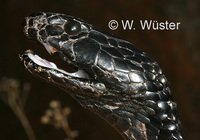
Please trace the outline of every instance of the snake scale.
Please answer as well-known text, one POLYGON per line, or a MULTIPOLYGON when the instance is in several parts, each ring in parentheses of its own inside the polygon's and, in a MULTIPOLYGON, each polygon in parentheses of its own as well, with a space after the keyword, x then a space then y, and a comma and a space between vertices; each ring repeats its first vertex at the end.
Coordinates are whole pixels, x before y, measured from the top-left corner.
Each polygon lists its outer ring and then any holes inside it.
POLYGON ((108 32, 98 28, 88 23, 81 19, 63 14, 46 12, 38 12, 26 17, 23 24, 25 35, 43 45, 50 54, 58 54, 63 60, 63 64, 69 67, 73 67, 76 71, 71 73, 59 68, 52 62, 47 61, 36 54, 30 49, 19 55, 25 66, 32 74, 67 91, 72 97, 84 107, 96 113, 105 120, 120 133, 125 140, 181 140, 185 139, 176 104, 169 88, 169 83, 158 64, 147 54, 129 42, 108 32))

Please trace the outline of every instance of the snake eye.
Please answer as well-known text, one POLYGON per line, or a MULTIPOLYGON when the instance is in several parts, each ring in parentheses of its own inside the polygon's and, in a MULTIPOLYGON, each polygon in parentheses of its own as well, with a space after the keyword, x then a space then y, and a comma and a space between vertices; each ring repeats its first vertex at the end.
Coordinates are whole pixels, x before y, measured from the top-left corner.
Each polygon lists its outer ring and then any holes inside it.
POLYGON ((64 28, 65 32, 69 35, 74 35, 78 34, 81 30, 81 24, 79 22, 73 21, 69 21, 65 24, 64 28))

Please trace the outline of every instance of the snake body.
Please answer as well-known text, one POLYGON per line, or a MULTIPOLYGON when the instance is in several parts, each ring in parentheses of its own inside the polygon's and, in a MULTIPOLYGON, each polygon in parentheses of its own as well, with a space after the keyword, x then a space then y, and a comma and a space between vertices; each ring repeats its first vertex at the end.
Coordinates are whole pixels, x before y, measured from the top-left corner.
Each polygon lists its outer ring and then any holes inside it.
POLYGON ((110 33, 96 27, 78 18, 63 14, 38 12, 26 17, 23 25, 26 36, 42 44, 50 54, 57 53, 63 60, 63 64, 77 69, 78 72, 70 73, 57 67, 54 63, 41 58, 30 50, 26 51, 19 55, 26 68, 33 74, 65 90, 85 108, 87 108, 96 113, 104 119, 121 134, 124 139, 129 140, 183 140, 184 136, 177 109, 177 105, 172 96, 167 79, 158 65, 151 57, 144 52, 127 41, 110 33))

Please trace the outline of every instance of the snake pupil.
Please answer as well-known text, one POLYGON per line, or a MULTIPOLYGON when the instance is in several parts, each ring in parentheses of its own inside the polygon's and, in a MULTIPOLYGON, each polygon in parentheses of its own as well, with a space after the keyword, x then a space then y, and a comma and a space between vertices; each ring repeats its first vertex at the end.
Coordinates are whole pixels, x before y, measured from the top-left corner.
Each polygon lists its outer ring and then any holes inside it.
POLYGON ((80 23, 73 21, 68 21, 65 25, 64 30, 65 28, 65 32, 69 35, 74 35, 78 34, 81 30, 81 26, 80 23))

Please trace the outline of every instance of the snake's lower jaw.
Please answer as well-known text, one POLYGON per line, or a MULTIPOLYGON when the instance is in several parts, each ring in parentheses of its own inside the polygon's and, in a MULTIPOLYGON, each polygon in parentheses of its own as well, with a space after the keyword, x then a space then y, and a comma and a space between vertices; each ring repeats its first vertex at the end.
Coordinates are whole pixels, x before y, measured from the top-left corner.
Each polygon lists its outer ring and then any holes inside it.
POLYGON ((54 63, 42 58, 36 54, 31 50, 29 50, 25 51, 26 52, 20 54, 19 56, 21 60, 22 61, 23 61, 26 68, 30 70, 30 68, 32 72, 33 71, 40 73, 42 70, 46 69, 50 69, 56 71, 61 74, 76 78, 89 78, 89 75, 85 72, 83 70, 79 70, 73 73, 66 72, 65 70, 61 69, 58 68, 55 63, 54 63))

